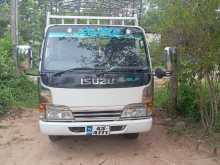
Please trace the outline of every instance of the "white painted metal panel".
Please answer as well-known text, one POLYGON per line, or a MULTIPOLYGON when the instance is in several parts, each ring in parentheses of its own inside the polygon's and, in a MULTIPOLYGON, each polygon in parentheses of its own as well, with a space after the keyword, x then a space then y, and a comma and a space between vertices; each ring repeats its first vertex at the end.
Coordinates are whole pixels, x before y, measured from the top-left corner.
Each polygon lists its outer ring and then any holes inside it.
POLYGON ((40 120, 39 123, 41 132, 44 134, 49 135, 58 135, 67 136, 82 135, 86 135, 86 133, 84 132, 74 133, 69 130, 70 127, 81 127, 102 125, 103 126, 119 126, 123 125, 127 127, 124 130, 120 131, 114 131, 109 134, 121 134, 134 133, 147 132, 151 130, 152 126, 152 118, 148 118, 150 119, 134 120, 117 121, 107 122, 63 122, 44 122, 40 120))
POLYGON ((142 101, 142 95, 144 87, 143 85, 142 87, 126 88, 121 88, 101 89, 72 89, 54 88, 50 88, 52 93, 53 100, 53 104, 59 105, 63 105, 71 107, 83 107, 90 106, 94 107, 109 106, 124 106, 130 104, 137 103, 141 103, 142 101))

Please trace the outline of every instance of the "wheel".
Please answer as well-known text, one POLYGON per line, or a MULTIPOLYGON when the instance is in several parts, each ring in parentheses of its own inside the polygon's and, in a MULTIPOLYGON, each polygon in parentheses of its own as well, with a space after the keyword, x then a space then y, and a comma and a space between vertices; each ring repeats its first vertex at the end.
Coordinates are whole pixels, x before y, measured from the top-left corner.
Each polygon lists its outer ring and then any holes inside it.
POLYGON ((139 137, 139 133, 132 133, 130 134, 126 134, 123 136, 127 139, 137 139, 139 137))
POLYGON ((48 137, 51 142, 55 142, 60 140, 62 137, 61 136, 57 136, 49 135, 48 137))

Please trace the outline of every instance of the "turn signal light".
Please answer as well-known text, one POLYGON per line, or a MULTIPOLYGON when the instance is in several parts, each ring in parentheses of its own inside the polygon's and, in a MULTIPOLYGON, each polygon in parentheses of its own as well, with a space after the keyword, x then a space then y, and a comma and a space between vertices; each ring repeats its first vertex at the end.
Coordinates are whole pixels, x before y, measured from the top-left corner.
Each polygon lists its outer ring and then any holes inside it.
POLYGON ((40 103, 39 108, 39 112, 42 113, 46 111, 46 103, 40 103))
POLYGON ((149 111, 147 112, 152 114, 154 110, 153 97, 153 85, 151 86, 145 87, 143 91, 142 101, 145 107, 145 108, 149 111))
POLYGON ((152 100, 151 102, 149 102, 144 104, 146 109, 148 110, 148 114, 149 113, 152 115, 154 111, 154 105, 152 100))

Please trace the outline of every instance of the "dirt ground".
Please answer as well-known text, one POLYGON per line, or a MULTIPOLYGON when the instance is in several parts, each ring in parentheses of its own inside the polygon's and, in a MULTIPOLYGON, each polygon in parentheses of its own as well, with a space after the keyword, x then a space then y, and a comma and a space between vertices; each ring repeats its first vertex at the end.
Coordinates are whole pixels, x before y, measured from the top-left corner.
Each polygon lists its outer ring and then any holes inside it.
POLYGON ((42 135, 39 131, 38 122, 38 113, 33 110, 24 111, 19 117, 13 118, 13 117, 1 120, 0 125, 0 165, 149 165, 216 165, 220 164, 219 158, 212 155, 207 148, 202 147, 197 152, 196 148, 196 144, 193 139, 186 137, 180 137, 172 136, 167 133, 168 128, 159 117, 155 117, 155 122, 152 132, 141 134, 138 140, 127 140, 120 136, 100 137, 67 137, 55 143, 51 143, 46 136, 42 135))

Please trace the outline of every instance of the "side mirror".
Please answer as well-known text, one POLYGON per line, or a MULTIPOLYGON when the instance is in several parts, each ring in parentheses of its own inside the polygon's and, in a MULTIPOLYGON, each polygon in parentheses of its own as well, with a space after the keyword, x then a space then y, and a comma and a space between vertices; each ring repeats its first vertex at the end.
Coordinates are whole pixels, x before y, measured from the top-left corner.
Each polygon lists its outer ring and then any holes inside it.
POLYGON ((33 57, 32 48, 28 45, 21 45, 17 46, 17 62, 19 70, 20 73, 25 72, 26 72, 32 69, 33 65, 33 57))
POLYGON ((172 72, 174 68, 173 69, 173 65, 175 58, 176 52, 176 48, 174 47, 166 47, 164 50, 164 56, 165 62, 166 66, 165 64, 166 68, 166 72, 170 73, 172 72))
POLYGON ((155 76, 159 79, 161 79, 166 76, 166 72, 160 68, 157 68, 155 71, 155 76))

